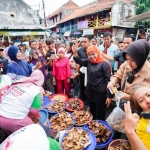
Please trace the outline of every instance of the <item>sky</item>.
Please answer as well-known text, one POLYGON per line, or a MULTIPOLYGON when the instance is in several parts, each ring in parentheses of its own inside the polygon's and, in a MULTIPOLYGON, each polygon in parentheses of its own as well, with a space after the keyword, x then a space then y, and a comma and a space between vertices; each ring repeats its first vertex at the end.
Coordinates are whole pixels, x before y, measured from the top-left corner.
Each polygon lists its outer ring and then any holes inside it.
MULTIPOLYGON (((45 8, 46 16, 50 15, 52 13, 60 7, 65 3, 69 1, 70 0, 44 0, 45 6, 45 8)), ((33 8, 33 9, 38 10, 39 10, 40 7, 40 11, 41 17, 43 17, 43 13, 42 0, 22 0, 25 2, 33 8)), ((79 7, 80 5, 80 7, 89 3, 95 0, 71 0, 74 1, 79 7)))

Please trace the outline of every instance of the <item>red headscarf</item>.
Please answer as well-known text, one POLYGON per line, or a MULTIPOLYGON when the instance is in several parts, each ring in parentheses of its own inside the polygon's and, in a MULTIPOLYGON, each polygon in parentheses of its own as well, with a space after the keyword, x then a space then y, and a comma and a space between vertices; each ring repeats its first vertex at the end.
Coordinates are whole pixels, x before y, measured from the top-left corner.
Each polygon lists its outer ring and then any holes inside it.
POLYGON ((87 49, 87 56, 90 52, 94 52, 97 53, 97 57, 95 62, 91 62, 93 63, 97 63, 96 64, 107 60, 101 55, 101 54, 97 47, 93 46, 89 46, 87 49))

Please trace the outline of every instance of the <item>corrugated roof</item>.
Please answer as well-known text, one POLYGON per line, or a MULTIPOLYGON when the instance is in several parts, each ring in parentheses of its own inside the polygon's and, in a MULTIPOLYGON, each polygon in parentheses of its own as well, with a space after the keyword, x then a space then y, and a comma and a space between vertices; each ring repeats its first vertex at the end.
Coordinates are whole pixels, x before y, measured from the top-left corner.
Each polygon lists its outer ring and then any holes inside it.
POLYGON ((79 6, 71 0, 68 1, 68 2, 63 5, 50 15, 48 18, 50 18, 54 16, 59 14, 60 13, 62 9, 72 10, 72 11, 79 8, 79 6))
MULTIPOLYGON (((112 6, 112 4, 117 0, 100 0, 90 3, 89 4, 82 7, 76 10, 72 13, 60 21, 59 24, 67 21, 73 19, 84 16, 88 15, 93 14, 102 10, 106 9, 110 9, 112 6)), ((122 2, 129 3, 131 3, 132 0, 122 0, 122 2)))

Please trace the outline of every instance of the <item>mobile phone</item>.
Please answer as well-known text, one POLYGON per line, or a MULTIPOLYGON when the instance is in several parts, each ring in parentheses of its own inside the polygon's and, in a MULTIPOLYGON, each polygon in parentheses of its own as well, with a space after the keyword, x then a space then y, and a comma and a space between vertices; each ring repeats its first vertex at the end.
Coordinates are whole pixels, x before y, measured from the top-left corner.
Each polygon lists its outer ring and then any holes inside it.
POLYGON ((141 114, 143 118, 148 119, 150 119, 150 112, 142 112, 141 114))

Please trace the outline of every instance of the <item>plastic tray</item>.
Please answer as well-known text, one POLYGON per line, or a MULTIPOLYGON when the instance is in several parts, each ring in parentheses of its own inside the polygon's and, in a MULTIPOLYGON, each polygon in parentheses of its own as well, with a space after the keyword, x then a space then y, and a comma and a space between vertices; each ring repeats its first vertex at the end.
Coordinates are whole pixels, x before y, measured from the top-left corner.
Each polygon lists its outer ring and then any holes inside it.
POLYGON ((59 100, 54 98, 56 96, 57 96, 61 95, 65 97, 65 99, 66 97, 65 102, 68 100, 68 96, 64 94, 60 94, 62 93, 58 94, 54 94, 54 95, 50 97, 50 101, 57 100, 59 100))
MULTIPOLYGON (((91 144, 83 150, 94 150, 96 146, 96 138, 93 132, 88 129, 79 127, 76 127, 82 129, 88 132, 89 134, 89 139, 91 140, 91 144)), ((64 137, 65 137, 69 134, 65 133, 63 137, 61 139, 60 144, 62 144, 64 137)), ((63 150, 62 146, 61 149, 62 150, 63 150)))
MULTIPOLYGON (((103 148, 107 146, 112 140, 113 136, 113 132, 112 129, 109 124, 101 120, 94 120, 92 121, 97 121, 105 126, 106 126, 107 129, 111 130, 112 133, 108 141, 107 139, 107 142, 101 142, 95 146, 97 147, 95 148, 103 148)), ((87 123, 84 127, 84 128, 89 129, 88 126, 88 125, 87 123)))
MULTIPOLYGON (((50 105, 55 103, 56 102, 58 101, 56 100, 52 100, 54 101, 49 102, 47 106, 51 106, 50 105)), ((56 112, 48 110, 48 108, 46 108, 49 113, 54 114, 56 114, 60 112, 56 112)), ((64 102, 65 105, 62 111, 64 111, 66 107, 66 102, 64 102)))
POLYGON ((39 113, 41 117, 40 116, 39 121, 41 124, 45 124, 45 122, 46 122, 48 118, 48 114, 47 110, 43 109, 42 108, 39 112, 39 113))
MULTIPOLYGON (((77 99, 80 103, 80 108, 77 110, 79 110, 83 109, 84 105, 83 101, 81 99, 75 98, 69 98, 67 101, 67 103, 70 101, 72 100, 76 100, 77 99)), ((66 108, 66 110, 70 111, 71 112, 75 111, 76 110, 72 110, 69 106, 70 105, 67 104, 66 108)))
MULTIPOLYGON (((73 117, 73 124, 68 128, 67 128, 63 130, 68 130, 72 128, 75 124, 76 123, 76 119, 74 115, 72 113, 66 112, 67 113, 73 117)), ((50 118, 52 118, 58 116, 58 114, 55 115, 50 118)), ((51 122, 49 120, 49 128, 51 126, 51 122)), ((57 131, 50 129, 52 132, 57 132, 57 131)))
POLYGON ((49 105, 50 101, 49 97, 43 96, 43 105, 44 107, 49 105))

